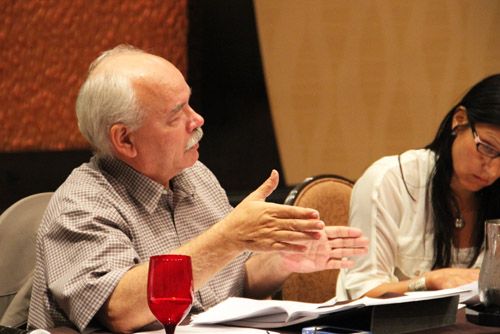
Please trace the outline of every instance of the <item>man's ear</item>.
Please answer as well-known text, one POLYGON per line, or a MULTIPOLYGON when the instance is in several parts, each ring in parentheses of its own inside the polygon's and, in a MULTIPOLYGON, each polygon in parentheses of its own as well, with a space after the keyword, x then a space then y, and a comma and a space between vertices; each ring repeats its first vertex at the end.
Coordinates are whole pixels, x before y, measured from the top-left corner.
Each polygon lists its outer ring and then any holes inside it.
POLYGON ((130 133, 129 128, 125 125, 121 123, 117 123, 112 126, 109 133, 112 144, 116 152, 121 155, 125 156, 129 158, 133 158, 137 155, 137 151, 133 143, 130 139, 130 133))
POLYGON ((455 110, 452 121, 452 129, 454 129, 458 126, 464 125, 468 123, 468 120, 465 107, 461 106, 458 106, 455 110))

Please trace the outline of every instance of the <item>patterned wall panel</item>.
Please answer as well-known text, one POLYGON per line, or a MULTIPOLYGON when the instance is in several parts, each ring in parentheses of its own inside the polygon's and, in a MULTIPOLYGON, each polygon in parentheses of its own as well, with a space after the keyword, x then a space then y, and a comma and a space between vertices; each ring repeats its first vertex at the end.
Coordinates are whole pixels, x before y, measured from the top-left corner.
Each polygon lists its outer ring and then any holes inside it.
POLYGON ((469 87, 487 75, 500 72, 500 1, 480 0, 358 0, 354 1, 334 0, 254 0, 262 56, 272 115, 285 176, 288 184, 294 184, 313 174, 336 173, 356 180, 371 162, 384 155, 397 154, 411 148, 422 147, 432 139, 442 118, 469 87))
POLYGON ((85 76, 89 63, 103 51, 122 43, 131 44, 169 59, 186 75, 187 69, 187 0, 73 0, 69 1, 51 0, 1 0, 0 8, 0 152, 43 150, 60 150, 88 148, 88 144, 78 130, 74 108, 77 94, 85 76))

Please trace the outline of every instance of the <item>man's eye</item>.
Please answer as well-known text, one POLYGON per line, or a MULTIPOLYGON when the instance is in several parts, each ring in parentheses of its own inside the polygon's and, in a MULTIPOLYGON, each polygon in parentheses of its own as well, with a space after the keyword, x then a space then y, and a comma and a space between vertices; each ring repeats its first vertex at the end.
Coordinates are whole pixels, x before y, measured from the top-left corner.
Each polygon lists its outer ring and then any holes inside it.
POLYGON ((178 123, 180 119, 180 117, 176 117, 169 119, 167 122, 167 124, 171 124, 172 125, 178 123))

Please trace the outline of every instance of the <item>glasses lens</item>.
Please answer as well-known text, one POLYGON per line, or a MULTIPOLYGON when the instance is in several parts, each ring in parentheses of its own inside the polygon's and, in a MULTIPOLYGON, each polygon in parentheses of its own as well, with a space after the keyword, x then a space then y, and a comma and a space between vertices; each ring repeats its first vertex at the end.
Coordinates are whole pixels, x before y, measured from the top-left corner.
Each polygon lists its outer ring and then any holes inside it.
POLYGON ((477 133, 477 132, 472 122, 470 125, 476 145, 477 151, 482 154, 489 157, 494 158, 498 157, 500 156, 500 152, 499 152, 494 148, 487 144, 483 142, 482 141, 477 133))
POLYGON ((493 148, 489 146, 482 143, 478 143, 477 146, 477 150, 484 155, 488 156, 493 158, 498 156, 499 154, 500 153, 493 148))

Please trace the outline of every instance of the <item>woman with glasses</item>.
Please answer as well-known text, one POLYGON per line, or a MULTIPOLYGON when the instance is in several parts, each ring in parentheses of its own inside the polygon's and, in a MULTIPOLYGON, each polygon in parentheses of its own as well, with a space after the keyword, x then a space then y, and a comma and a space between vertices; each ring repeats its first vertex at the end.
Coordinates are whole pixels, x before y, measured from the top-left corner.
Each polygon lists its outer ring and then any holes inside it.
POLYGON ((368 255, 358 258, 354 267, 341 272, 337 286, 337 296, 339 300, 360 298, 365 295, 375 297, 387 292, 403 293, 407 291, 432 290, 456 287, 477 280, 483 255, 484 221, 500 217, 500 149, 500 74, 488 77, 476 84, 444 118, 433 141, 423 149, 411 150, 397 156, 384 157, 371 165, 353 187, 349 225, 359 227, 370 240, 368 255))

